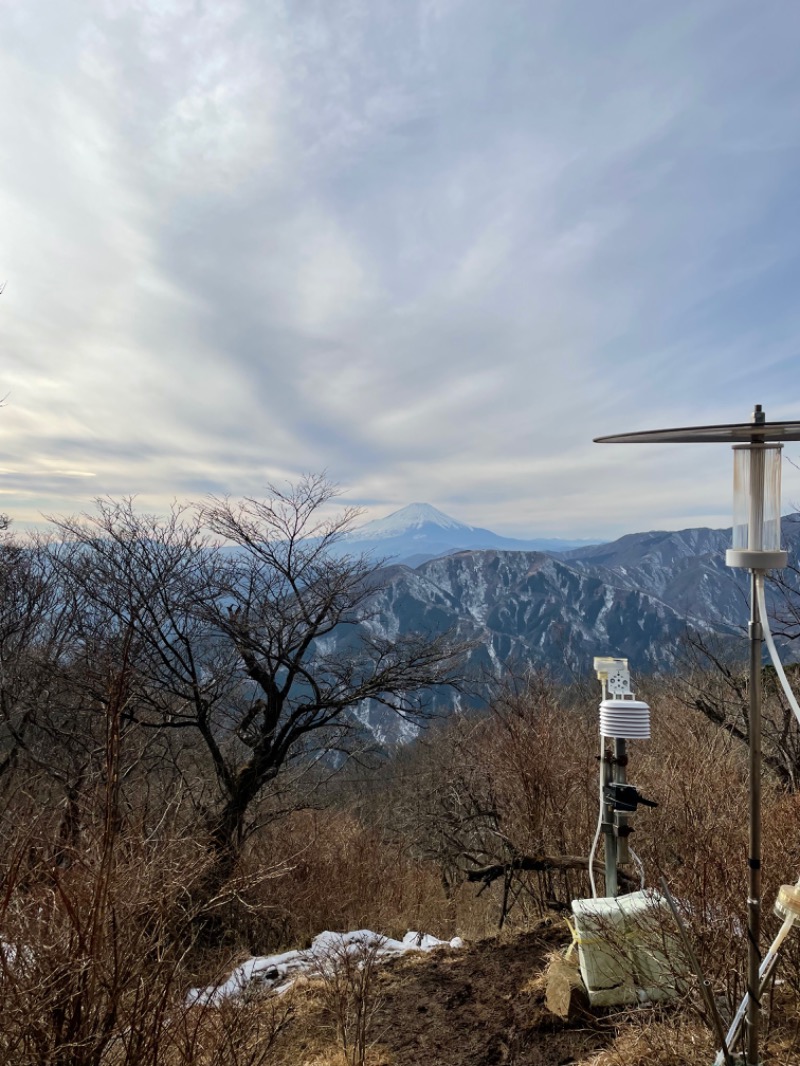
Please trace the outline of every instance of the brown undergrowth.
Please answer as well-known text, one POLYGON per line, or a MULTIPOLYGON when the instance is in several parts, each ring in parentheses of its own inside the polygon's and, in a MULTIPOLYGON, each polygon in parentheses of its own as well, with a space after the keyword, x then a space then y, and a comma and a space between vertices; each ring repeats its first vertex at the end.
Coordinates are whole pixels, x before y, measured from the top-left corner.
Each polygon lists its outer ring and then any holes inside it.
MULTIPOLYGON (((543 987, 534 987, 531 980, 540 974, 553 947, 563 941, 567 927, 548 924, 528 933, 495 937, 455 950, 445 948, 391 959, 375 972, 374 1012, 365 1062, 369 1066, 488 1066, 495 1063, 514 1063, 518 1066, 554 1066, 567 1062, 576 1062, 612 1041, 615 1029, 603 1018, 586 1015, 577 1022, 564 1023, 545 1009, 543 987)), ((321 982, 311 980, 296 991, 293 1017, 276 1042, 274 1066, 333 1066, 346 1061, 330 1025, 329 999, 321 982)))
MULTIPOLYGON (((567 1025, 545 1011, 542 975, 549 953, 563 949, 570 937, 563 916, 572 898, 590 894, 585 867, 526 870, 519 857, 587 855, 596 816, 596 709, 539 682, 498 702, 492 715, 479 719, 459 718, 373 771, 360 771, 307 809, 299 793, 289 814, 262 817, 225 889, 209 900, 199 891, 209 859, 206 842, 186 833, 180 806, 140 813, 111 776, 82 782, 78 798, 52 807, 33 803, 34 783, 7 793, 2 829, 0 909, 0 1051, 5 1062, 59 1066, 331 1066, 346 1060, 359 1066, 487 1066, 491 1063, 598 1066, 685 1066, 709 1062, 713 1041, 702 1006, 693 992, 672 1008, 581 1013, 567 1025), (375 970, 361 1062, 343 1037, 342 1012, 359 1004, 312 981, 280 1000, 251 998, 224 1008, 186 1008, 186 989, 218 979, 246 956, 305 946, 321 931, 360 928, 400 937, 408 928, 472 941, 468 948, 396 959, 375 970), (221 936, 208 940, 202 918, 211 912, 221 936), (474 882, 468 877, 475 869, 502 871, 474 882)), ((659 807, 635 814, 633 841, 652 887, 663 874, 683 907, 696 950, 724 1013, 731 1014, 742 995, 746 885, 746 757, 741 741, 688 708, 670 683, 647 694, 653 710, 652 741, 631 745, 629 776, 659 807)), ((764 778, 764 939, 779 927, 769 908, 780 884, 800 874, 800 798, 767 772, 764 778)), ((791 1066, 800 1060, 800 946, 791 938, 765 1005, 766 1063, 791 1066)), ((107 763, 127 773, 123 758, 107 763)))

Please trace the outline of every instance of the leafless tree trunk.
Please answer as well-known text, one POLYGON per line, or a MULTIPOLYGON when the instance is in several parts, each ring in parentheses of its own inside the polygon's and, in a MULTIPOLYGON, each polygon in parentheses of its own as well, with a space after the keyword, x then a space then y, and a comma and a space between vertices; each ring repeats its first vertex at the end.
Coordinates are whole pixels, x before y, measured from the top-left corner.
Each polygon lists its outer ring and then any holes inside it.
POLYGON ((214 500, 193 511, 176 509, 164 520, 137 514, 131 501, 99 501, 97 514, 57 523, 67 546, 55 559, 61 575, 74 596, 85 600, 85 643, 110 656, 126 640, 132 676, 125 719, 143 730, 187 732, 200 740, 218 788, 206 804, 205 826, 223 870, 231 869, 248 830, 248 819, 256 802, 289 766, 313 760, 333 748, 345 747, 360 733, 355 711, 368 700, 397 715, 419 718, 428 715, 430 690, 458 684, 463 650, 446 637, 414 634, 387 640, 370 631, 370 601, 381 580, 379 561, 335 551, 357 515, 349 509, 327 517, 335 492, 324 478, 310 477, 284 491, 272 487, 266 500, 214 500))

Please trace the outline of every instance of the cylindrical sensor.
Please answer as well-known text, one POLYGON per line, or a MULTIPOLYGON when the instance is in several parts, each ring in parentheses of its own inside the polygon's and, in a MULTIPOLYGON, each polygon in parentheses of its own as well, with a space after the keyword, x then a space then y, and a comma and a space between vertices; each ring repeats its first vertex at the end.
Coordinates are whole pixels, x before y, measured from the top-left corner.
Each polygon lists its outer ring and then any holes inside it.
POLYGON ((787 556, 780 548, 781 468, 781 443, 753 443, 734 446, 734 485, 732 549, 727 552, 726 561, 730 566, 764 570, 786 566, 787 556))
POLYGON ((783 920, 790 919, 796 923, 800 918, 800 888, 796 885, 783 885, 780 889, 774 907, 774 913, 783 920))
POLYGON ((615 739, 650 739, 650 706, 642 701, 626 699, 606 699, 600 705, 600 732, 602 736, 615 739))

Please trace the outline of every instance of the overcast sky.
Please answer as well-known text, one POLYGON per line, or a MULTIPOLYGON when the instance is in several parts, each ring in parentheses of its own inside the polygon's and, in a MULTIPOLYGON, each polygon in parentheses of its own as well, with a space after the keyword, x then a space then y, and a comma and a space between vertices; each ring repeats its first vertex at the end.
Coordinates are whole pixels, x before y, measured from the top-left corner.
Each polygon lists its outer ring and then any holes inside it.
MULTIPOLYGON (((267 481, 325 469, 372 518, 414 501, 428 501, 464 521, 512 535, 610 536, 635 530, 730 524, 731 460, 727 446, 617 447, 592 445, 596 435, 643 428, 746 420, 757 401, 771 418, 800 418, 800 6, 791 3, 498 0, 0 0, 0 282, 0 395, 0 507, 20 524, 87 508, 95 495, 137 494, 147 510, 213 492, 258 494, 267 481)), ((800 472, 786 463, 783 509, 800 508, 800 472)), ((800 465, 800 446, 788 445, 787 457, 800 465)))

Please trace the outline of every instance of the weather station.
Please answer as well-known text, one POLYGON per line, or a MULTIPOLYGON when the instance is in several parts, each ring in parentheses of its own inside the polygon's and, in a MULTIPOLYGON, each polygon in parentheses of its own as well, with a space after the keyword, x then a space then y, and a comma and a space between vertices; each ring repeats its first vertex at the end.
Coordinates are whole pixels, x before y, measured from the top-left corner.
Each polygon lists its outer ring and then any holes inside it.
POLYGON ((627 658, 595 657, 594 670, 603 690, 599 714, 600 751, 599 760, 599 817, 587 864, 592 894, 590 898, 571 900, 572 919, 581 980, 592 1006, 607 1006, 653 1002, 674 997, 678 992, 667 951, 653 947, 653 922, 663 927, 667 904, 664 898, 645 887, 644 869, 628 839, 633 831, 630 821, 640 804, 653 808, 656 804, 642 796, 628 778, 628 741, 650 739, 650 709, 647 703, 635 698, 627 658), (599 893, 595 871, 595 858, 602 835, 604 856, 604 896, 599 893), (630 891, 631 874, 625 869, 625 891, 620 893, 621 870, 635 863, 642 882, 638 891, 630 891))
MULTIPOLYGON (((748 1066, 759 1066, 762 993, 777 963, 779 950, 795 923, 800 920, 800 884, 782 886, 775 908, 784 925, 763 958, 761 952, 761 887, 762 845, 761 822, 762 730, 762 658, 764 642, 794 714, 800 723, 800 707, 789 685, 770 632, 764 593, 765 573, 786 566, 788 558, 781 546, 781 450, 785 441, 800 441, 800 422, 768 422, 761 405, 756 405, 750 422, 634 432, 596 438, 596 444, 687 444, 728 443, 734 448, 733 543, 726 555, 727 566, 750 570, 749 667, 749 802, 746 995, 726 1035, 722 1037, 716 1013, 714 1019, 721 1046, 714 1066, 743 1062, 748 1066), (732 1051, 741 1040, 744 1029, 744 1059, 733 1058, 732 1051)), ((701 992, 708 986, 701 978, 701 992)))

